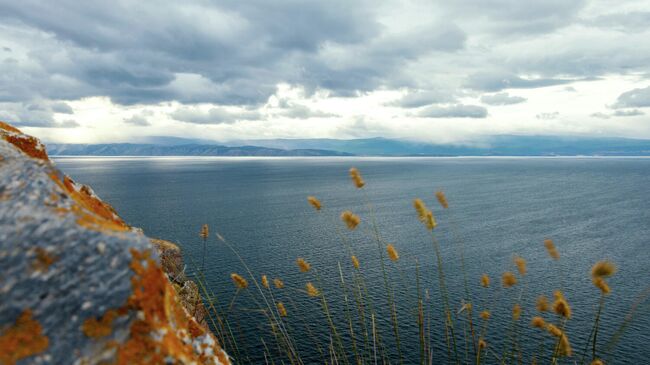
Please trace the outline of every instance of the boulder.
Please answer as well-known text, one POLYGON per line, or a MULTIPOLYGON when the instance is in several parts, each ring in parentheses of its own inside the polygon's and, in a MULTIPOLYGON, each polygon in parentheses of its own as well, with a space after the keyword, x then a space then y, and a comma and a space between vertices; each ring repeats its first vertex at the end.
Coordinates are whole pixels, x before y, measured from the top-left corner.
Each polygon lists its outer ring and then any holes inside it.
POLYGON ((78 184, 58 170, 48 158, 45 148, 36 138, 24 134, 10 125, 0 122, 0 364, 230 364, 229 358, 205 324, 205 310, 201 303, 197 286, 185 277, 180 250, 174 244, 161 240, 153 240, 124 222, 110 205, 104 202, 88 187, 78 184))

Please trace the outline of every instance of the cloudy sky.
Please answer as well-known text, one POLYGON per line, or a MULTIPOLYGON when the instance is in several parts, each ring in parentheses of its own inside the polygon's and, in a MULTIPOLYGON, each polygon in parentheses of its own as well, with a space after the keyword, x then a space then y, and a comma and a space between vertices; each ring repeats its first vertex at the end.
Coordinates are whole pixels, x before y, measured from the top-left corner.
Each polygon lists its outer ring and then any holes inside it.
POLYGON ((137 0, 98 1, 0 0, 0 118, 47 141, 85 143, 131 141, 147 136, 173 136, 222 140, 273 138, 356 138, 382 136, 458 144, 494 134, 613 136, 650 138, 650 1, 594 0, 556 0, 352 1, 348 0, 306 1, 159 1, 137 0))

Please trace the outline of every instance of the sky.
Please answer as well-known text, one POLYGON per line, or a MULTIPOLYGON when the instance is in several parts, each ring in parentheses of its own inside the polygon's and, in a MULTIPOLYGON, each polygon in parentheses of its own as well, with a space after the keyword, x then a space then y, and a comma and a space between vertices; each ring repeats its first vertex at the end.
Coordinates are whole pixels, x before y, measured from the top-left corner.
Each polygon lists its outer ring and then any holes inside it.
POLYGON ((275 0, 167 1, 131 0, 99 1, 0 0, 0 119, 48 142, 95 143, 137 141, 148 136, 171 136, 222 141, 282 138, 355 138, 386 137, 441 143, 462 144, 499 134, 650 138, 650 1, 594 0, 539 0, 369 1, 361 0, 293 1, 275 0))

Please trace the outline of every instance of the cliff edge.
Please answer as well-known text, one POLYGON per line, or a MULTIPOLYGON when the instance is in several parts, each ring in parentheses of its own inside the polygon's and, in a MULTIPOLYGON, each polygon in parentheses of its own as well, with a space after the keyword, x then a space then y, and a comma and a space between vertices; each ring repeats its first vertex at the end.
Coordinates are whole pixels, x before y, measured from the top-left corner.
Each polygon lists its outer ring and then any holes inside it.
POLYGON ((153 240, 124 222, 111 206, 99 199, 90 188, 77 184, 54 167, 43 145, 35 138, 24 134, 10 125, 0 122, 0 364, 230 364, 227 354, 202 322, 204 313, 195 284, 185 278, 178 270, 182 264, 178 248, 164 241, 153 240))

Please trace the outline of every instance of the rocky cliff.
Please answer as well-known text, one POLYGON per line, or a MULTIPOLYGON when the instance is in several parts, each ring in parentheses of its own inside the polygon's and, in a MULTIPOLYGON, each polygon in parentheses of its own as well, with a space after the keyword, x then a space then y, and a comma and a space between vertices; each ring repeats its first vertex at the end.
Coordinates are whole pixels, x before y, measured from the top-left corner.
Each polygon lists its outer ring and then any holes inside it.
POLYGON ((153 240, 124 222, 110 206, 98 198, 89 187, 77 184, 54 167, 41 143, 37 140, 0 121, 0 364, 229 364, 229 358, 203 323, 204 310, 199 300, 197 286, 182 275, 182 257, 177 247, 165 241, 153 240))

